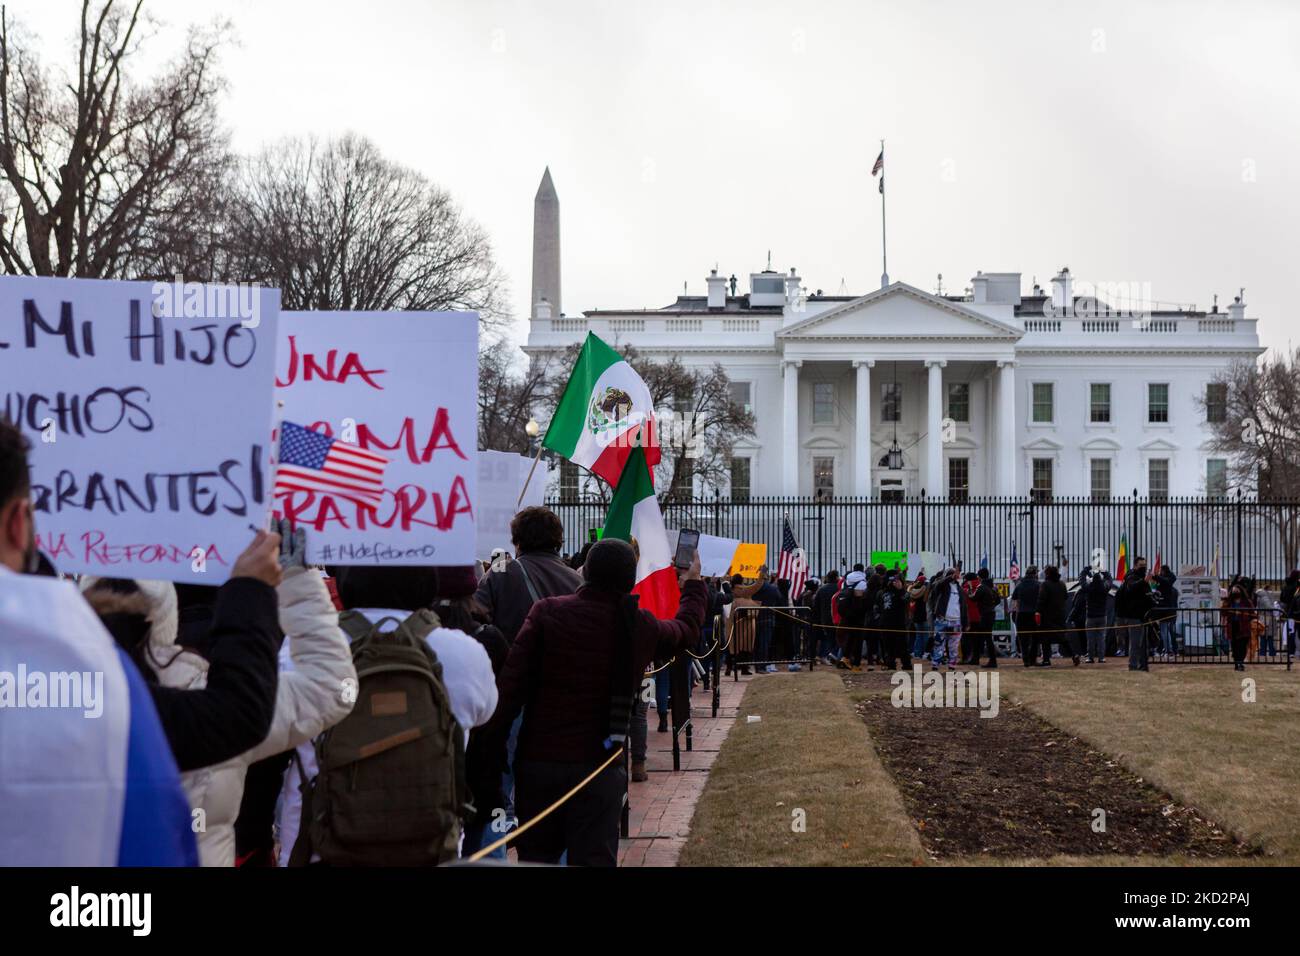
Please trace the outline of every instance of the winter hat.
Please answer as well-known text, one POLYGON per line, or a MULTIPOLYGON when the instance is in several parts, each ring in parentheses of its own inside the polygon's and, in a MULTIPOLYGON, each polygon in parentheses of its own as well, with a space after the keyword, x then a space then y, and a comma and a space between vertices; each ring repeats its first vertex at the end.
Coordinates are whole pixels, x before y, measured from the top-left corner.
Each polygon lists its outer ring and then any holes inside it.
POLYGON ((175 589, 171 582, 107 578, 88 576, 81 578, 80 587, 87 601, 101 619, 112 615, 136 616, 144 619, 149 627, 149 643, 157 647, 168 647, 175 643, 178 626, 178 604, 175 589))

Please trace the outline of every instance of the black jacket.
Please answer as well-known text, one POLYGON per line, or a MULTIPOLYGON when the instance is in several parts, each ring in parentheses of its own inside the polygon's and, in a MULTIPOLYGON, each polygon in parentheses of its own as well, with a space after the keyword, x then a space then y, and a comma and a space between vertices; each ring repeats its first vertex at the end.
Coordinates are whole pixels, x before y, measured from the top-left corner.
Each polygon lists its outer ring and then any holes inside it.
MULTIPOLYGON (((953 578, 947 578, 931 586, 927 598, 927 611, 931 621, 937 621, 946 617, 952 589, 960 589, 960 582, 953 578)), ((963 629, 969 627, 969 616, 965 594, 960 594, 958 603, 960 608, 961 625, 963 629)))
POLYGON ((975 594, 975 601, 980 610, 981 626, 983 630, 990 630, 994 624, 997 606, 1001 603, 1001 598, 996 589, 989 580, 982 580, 975 594))
POLYGON ((1018 627, 1023 627, 1033 626, 1033 615, 1037 609, 1041 584, 1038 578, 1025 576, 1018 584, 1010 597, 1017 602, 1016 622, 1018 627))
POLYGON ((1059 580, 1044 580, 1039 587, 1036 606, 1036 611, 1041 617, 1040 627, 1048 629, 1060 629, 1065 627, 1066 618, 1067 593, 1065 584, 1059 580))
POLYGON ((889 631, 902 631, 907 630, 907 624, 908 598, 905 590, 886 587, 880 590, 876 599, 876 619, 878 626, 889 631))
POLYGON ((1087 616, 1095 618, 1107 616, 1110 586, 1112 582, 1108 575, 1094 573, 1090 578, 1087 585, 1086 612, 1087 616))
POLYGON ((529 580, 537 593, 538 599, 574 593, 582 583, 581 575, 567 565, 557 553, 545 551, 534 551, 520 554, 516 560, 509 563, 504 571, 490 571, 480 582, 475 598, 488 613, 492 622, 499 628, 509 643, 513 644, 516 636, 534 602, 528 587, 529 580))
POLYGON ((1148 612, 1155 604, 1155 600, 1142 572, 1136 569, 1127 574, 1123 583, 1116 596, 1116 616, 1144 621, 1148 612))
POLYGON ((166 688, 157 684, 150 668, 144 674, 165 733, 180 771, 212 766, 249 750, 266 739, 273 719, 278 681, 278 653, 282 637, 278 622, 277 593, 271 586, 251 578, 235 578, 221 586, 213 612, 212 629, 205 641, 209 666, 205 689, 166 688))
POLYGON ((834 584, 825 584, 821 585, 814 596, 813 605, 814 621, 821 626, 829 626, 833 625, 832 604, 839 584, 837 580, 834 584))
POLYGON ((1086 623, 1088 598, 1087 586, 1081 583, 1072 596, 1070 604, 1070 609, 1067 616, 1069 624, 1076 627, 1084 627, 1086 623))

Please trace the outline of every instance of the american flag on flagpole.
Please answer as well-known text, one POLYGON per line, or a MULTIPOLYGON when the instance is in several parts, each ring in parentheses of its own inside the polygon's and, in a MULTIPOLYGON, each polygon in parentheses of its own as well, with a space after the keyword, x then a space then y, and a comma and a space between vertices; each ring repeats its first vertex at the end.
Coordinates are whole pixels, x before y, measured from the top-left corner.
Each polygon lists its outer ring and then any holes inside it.
POLYGON ((783 521, 783 532, 781 552, 778 567, 778 579, 787 578, 790 582, 790 599, 793 604, 802 592, 807 576, 807 562, 803 551, 798 546, 787 516, 783 521))
POLYGON ((871 175, 874 177, 883 170, 883 149, 882 149, 871 170, 871 175))
POLYGON ((375 453, 340 441, 293 423, 283 422, 280 427, 278 463, 272 495, 281 496, 296 492, 309 491, 349 500, 373 510, 382 500, 384 471, 389 459, 375 453))
POLYGON ((1015 543, 1013 541, 1011 549, 1010 567, 1009 568, 1008 577, 1011 582, 1019 581, 1020 575, 1020 567, 1018 562, 1015 543))

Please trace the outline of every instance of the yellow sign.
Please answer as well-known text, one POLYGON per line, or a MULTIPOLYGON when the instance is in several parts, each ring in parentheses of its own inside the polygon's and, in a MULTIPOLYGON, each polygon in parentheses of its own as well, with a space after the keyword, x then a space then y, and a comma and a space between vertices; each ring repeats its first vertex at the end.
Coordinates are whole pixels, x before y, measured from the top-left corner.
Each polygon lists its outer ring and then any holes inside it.
POLYGON ((1009 597, 1011 589, 1009 582, 996 582, 995 587, 1000 596, 1004 598, 1009 597))
POLYGON ((759 543, 746 543, 742 542, 737 548, 727 575, 741 574, 745 579, 752 579, 757 577, 759 567, 766 563, 767 545, 759 543))

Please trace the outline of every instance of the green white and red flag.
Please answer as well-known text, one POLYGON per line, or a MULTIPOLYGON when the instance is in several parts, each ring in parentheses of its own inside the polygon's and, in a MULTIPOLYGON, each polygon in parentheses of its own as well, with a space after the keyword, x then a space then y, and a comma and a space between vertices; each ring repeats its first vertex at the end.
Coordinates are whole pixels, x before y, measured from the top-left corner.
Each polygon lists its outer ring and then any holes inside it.
POLYGON ((640 596, 640 606, 652 612, 659 619, 670 619, 677 614, 680 597, 677 575, 662 516, 646 464, 646 451, 639 447, 633 447, 611 500, 603 536, 633 542, 638 551, 635 593, 640 596))
POLYGON ((589 332, 572 374, 541 444, 585 468, 614 486, 618 485, 632 450, 639 445, 644 447, 644 460, 650 473, 660 459, 652 399, 648 387, 622 356, 593 333, 589 332))

